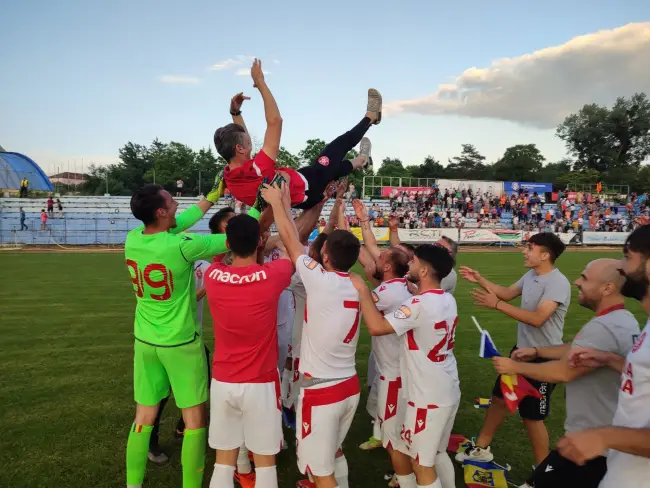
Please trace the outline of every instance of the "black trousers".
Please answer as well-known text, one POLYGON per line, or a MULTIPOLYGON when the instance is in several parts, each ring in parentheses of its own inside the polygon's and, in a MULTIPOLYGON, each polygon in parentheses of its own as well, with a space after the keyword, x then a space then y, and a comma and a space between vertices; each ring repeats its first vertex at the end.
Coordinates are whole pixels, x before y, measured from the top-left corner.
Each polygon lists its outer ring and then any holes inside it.
POLYGON ((543 462, 538 465, 528 483, 536 488, 597 488, 607 471, 606 457, 602 456, 596 458, 589 461, 583 466, 576 465, 571 461, 561 456, 558 452, 554 450, 547 457, 543 462))
POLYGON ((348 152, 358 145, 372 124, 368 117, 364 117, 355 127, 335 139, 324 148, 317 159, 308 166, 298 170, 307 180, 309 187, 306 193, 307 200, 295 207, 301 209, 308 209, 318 204, 323 198, 323 193, 330 182, 337 180, 349 174, 353 171, 352 163, 345 158, 348 152))
MULTIPOLYGON (((159 437, 160 423, 164 409, 169 400, 169 396, 160 401, 157 417, 156 417, 150 439, 150 449, 158 446, 159 442, 159 437)), ((208 391, 210 387, 211 370, 210 351, 206 344, 205 349, 208 371, 208 391)), ((176 429, 180 432, 184 431, 185 427, 184 421, 182 415, 181 415, 177 423, 176 429)))

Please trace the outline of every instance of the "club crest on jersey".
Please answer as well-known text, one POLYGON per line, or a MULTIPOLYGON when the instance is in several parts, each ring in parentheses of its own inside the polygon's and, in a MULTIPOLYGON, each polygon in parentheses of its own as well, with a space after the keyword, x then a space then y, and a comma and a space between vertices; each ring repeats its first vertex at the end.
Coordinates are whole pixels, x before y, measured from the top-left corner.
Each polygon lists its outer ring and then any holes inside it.
POLYGON ((196 269, 196 275, 197 279, 201 280, 203 276, 203 272, 201 268, 200 267, 196 269))
POLYGON ((378 303, 379 299, 378 295, 373 291, 371 294, 372 298, 374 303, 378 303))
POLYGON ((323 166, 328 166, 330 163, 329 157, 325 156, 321 156, 318 160, 318 163, 322 165, 323 166))
POLYGON ((410 308, 405 305, 403 305, 397 309, 394 313, 395 318, 402 319, 406 319, 410 317, 412 313, 410 308))
POLYGON ((311 258, 308 258, 303 261, 305 266, 309 269, 311 270, 315 269, 318 265, 318 262, 317 262, 311 258))

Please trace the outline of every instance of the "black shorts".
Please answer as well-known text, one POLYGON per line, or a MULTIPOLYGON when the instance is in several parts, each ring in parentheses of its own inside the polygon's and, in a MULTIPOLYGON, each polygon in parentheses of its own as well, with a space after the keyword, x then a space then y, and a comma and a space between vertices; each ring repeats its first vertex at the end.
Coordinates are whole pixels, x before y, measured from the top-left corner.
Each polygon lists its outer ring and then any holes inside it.
POLYGON ((597 488, 606 473, 607 469, 606 457, 602 456, 596 458, 589 461, 584 465, 580 466, 561 456, 557 451, 553 450, 542 463, 540 463, 533 473, 532 477, 526 482, 536 488, 597 488))
MULTIPOLYGON (((556 384, 538 381, 530 378, 524 378, 530 383, 532 387, 538 390, 542 396, 540 399, 527 396, 520 402, 518 406, 520 417, 525 420, 541 421, 546 419, 550 413, 551 405, 551 396, 556 384)), ((503 398, 503 394, 500 385, 500 376, 498 376, 493 389, 492 395, 499 398, 503 398)), ((539 358, 532 361, 534 363, 543 363, 549 360, 539 358)), ((511 352, 511 353, 518 348, 514 347, 511 352)))

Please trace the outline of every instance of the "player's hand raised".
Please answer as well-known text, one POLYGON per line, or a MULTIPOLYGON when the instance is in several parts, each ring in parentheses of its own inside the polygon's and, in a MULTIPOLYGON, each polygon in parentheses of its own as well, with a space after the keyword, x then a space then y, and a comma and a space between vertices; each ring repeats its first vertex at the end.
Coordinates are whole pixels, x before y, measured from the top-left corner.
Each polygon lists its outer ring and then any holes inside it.
POLYGON ((393 214, 392 213, 389 217, 389 226, 390 230, 392 230, 396 231, 398 228, 399 220, 397 216, 393 214))
POLYGON ((476 289, 471 291, 471 295, 474 301, 474 305, 482 307, 496 309, 499 300, 496 294, 487 291, 482 289, 476 289))
POLYGON ((356 217, 361 221, 366 221, 368 220, 368 216, 367 209, 365 205, 361 200, 357 199, 356 199, 352 201, 353 207, 356 217))
POLYGON ((345 177, 339 181, 337 186, 336 191, 337 198, 339 198, 343 199, 348 187, 348 179, 345 177))
POLYGON ((353 285, 357 290, 361 293, 368 291, 368 287, 364 279, 359 275, 355 273, 350 273, 349 275, 353 285))
POLYGON ((481 277, 480 273, 477 271, 473 269, 466 266, 461 266, 459 270, 461 276, 465 279, 469 281, 474 283, 478 283, 481 277))
POLYGON ((253 80, 254 84, 253 86, 257 88, 264 84, 264 74, 262 68, 262 63, 260 59, 255 58, 253 64, 251 68, 251 76, 253 80))
POLYGON ((336 192, 337 188, 337 183, 334 179, 334 181, 329 182, 323 194, 324 201, 326 201, 333 197, 336 192))
POLYGON ((282 186, 287 186, 280 183, 271 185, 265 183, 262 187, 260 191, 262 197, 268 204, 273 206, 282 204, 283 194, 282 186))
POLYGON ((241 92, 237 94, 231 99, 230 107, 230 111, 231 113, 240 111, 243 103, 246 100, 250 100, 250 97, 244 95, 243 92, 241 92))

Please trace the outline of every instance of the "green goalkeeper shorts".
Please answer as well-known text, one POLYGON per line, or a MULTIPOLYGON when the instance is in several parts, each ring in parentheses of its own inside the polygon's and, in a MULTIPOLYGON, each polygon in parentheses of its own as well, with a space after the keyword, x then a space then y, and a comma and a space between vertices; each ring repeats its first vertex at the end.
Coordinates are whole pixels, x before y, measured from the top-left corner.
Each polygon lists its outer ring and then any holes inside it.
POLYGON ((192 343, 175 347, 162 347, 150 345, 136 340, 134 348, 134 396, 136 403, 147 406, 154 406, 169 395, 171 386, 176 403, 179 408, 189 408, 206 402, 208 398, 208 376, 204 345, 201 338, 197 337, 192 343))

